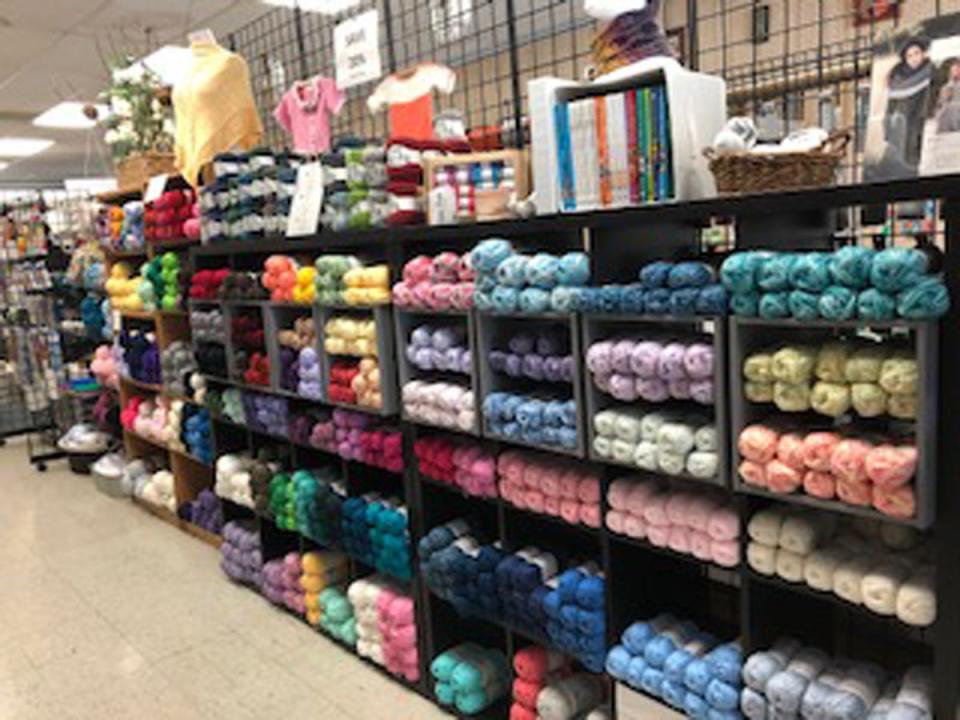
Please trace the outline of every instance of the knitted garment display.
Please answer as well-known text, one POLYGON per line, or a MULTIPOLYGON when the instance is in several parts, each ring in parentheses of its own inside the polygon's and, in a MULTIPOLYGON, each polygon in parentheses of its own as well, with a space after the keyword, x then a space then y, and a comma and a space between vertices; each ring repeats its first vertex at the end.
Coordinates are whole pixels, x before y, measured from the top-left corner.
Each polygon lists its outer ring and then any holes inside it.
POLYGON ((390 75, 379 84, 367 102, 369 110, 373 113, 381 111, 385 106, 389 107, 391 135, 417 140, 433 138, 433 91, 437 90, 446 94, 452 93, 457 79, 454 71, 443 65, 432 63, 423 63, 408 71, 390 75))
POLYGON ((218 154, 235 148, 250 149, 262 139, 263 131, 252 93, 247 63, 241 56, 227 50, 212 42, 194 42, 191 46, 193 60, 189 72, 174 88, 173 99, 176 118, 176 167, 190 183, 197 184, 200 168, 218 154))
POLYGON ((308 154, 316 154, 328 151, 331 143, 330 114, 339 114, 346 99, 345 95, 337 88, 334 80, 321 76, 316 76, 308 80, 295 83, 280 100, 273 113, 276 120, 292 138, 294 152, 308 154))

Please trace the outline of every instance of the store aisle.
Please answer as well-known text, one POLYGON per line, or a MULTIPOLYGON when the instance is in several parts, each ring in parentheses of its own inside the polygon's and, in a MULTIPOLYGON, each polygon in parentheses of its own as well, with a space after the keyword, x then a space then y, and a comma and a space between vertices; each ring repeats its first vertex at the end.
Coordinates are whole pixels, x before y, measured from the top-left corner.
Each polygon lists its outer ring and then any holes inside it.
POLYGON ((110 499, 95 491, 92 478, 72 475, 63 462, 54 463, 47 474, 37 474, 27 462, 22 442, 15 441, 0 449, 0 715, 5 720, 76 719, 198 720, 264 718, 306 719, 420 720, 447 717, 425 700, 393 683, 252 592, 232 585, 220 572, 214 549, 159 521, 127 501, 110 499))

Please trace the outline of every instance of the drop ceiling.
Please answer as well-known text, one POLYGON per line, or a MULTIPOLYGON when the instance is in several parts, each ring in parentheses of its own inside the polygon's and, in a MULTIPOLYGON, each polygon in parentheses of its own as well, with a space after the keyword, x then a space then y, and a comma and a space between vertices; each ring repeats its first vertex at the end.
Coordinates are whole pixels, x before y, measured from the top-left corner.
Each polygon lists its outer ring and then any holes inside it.
POLYGON ((0 189, 61 185, 63 178, 100 176, 112 174, 109 152, 102 142, 100 130, 59 130, 32 127, 32 118, 63 100, 91 101, 107 86, 111 59, 128 54, 138 57, 166 43, 184 44, 187 31, 206 26, 222 37, 268 10, 255 0, 4 0, 0 5, 0 137, 50 138, 56 145, 36 156, 10 162, 10 166, 0 173, 0 189))

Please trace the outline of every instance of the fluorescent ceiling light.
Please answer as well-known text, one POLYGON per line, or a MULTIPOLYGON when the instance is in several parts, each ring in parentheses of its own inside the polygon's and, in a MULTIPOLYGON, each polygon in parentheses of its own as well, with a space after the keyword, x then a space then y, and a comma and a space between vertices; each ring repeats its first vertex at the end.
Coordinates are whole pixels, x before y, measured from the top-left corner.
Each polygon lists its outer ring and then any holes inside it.
POLYGON ((0 137, 0 157, 28 157, 42 152, 54 144, 53 140, 34 138, 0 137))
POLYGON ((112 191, 117 189, 117 182, 115 177, 94 177, 90 178, 69 178, 64 180, 64 186, 66 191, 79 193, 86 192, 93 194, 112 191))
POLYGON ((334 15, 356 7, 360 4, 360 0, 261 0, 266 4, 275 6, 292 8, 296 7, 305 12, 312 12, 329 15, 334 15))
MULTIPOLYGON (((88 129, 96 126, 96 121, 88 118, 83 111, 86 103, 71 101, 66 101, 51 107, 33 120, 33 125, 40 127, 71 129, 88 129)), ((109 111, 107 105, 95 105, 99 117, 105 117, 109 111)))

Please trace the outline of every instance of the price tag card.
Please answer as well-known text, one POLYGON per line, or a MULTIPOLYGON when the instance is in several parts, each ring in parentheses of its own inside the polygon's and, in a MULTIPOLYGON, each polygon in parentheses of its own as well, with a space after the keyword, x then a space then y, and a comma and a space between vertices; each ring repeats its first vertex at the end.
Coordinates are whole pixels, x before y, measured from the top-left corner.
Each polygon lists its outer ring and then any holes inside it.
POLYGON ((143 202, 148 203, 156 201, 162 195, 166 188, 168 177, 167 173, 151 177, 149 181, 143 197, 143 202))
POLYGON ((322 166, 319 162, 303 164, 298 170, 296 185, 292 200, 286 235, 288 237, 302 237, 316 234, 318 228, 324 196, 324 190, 322 166))

